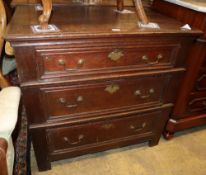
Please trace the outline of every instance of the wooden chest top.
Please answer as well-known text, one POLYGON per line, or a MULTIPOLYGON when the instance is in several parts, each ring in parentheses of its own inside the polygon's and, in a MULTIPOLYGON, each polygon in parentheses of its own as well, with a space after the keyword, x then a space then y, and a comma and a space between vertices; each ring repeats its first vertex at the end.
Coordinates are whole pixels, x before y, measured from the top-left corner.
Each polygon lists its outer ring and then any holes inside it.
MULTIPOLYGON (((140 28, 137 23, 138 21, 136 13, 130 13, 122 14, 115 12, 116 7, 94 6, 58 6, 54 8, 50 24, 54 24, 59 30, 55 32, 47 32, 33 33, 31 26, 34 25, 38 25, 38 18, 41 13, 41 11, 36 10, 35 6, 19 6, 16 10, 13 18, 8 28, 6 36, 7 40, 38 40, 55 39, 88 38, 96 37, 100 38, 103 37, 129 35, 127 36, 149 35, 147 36, 156 35, 160 35, 160 34, 169 36, 179 35, 183 36, 192 35, 192 36, 201 34, 200 30, 191 29, 193 30, 182 30, 181 28, 184 24, 173 19, 164 16, 148 9, 145 9, 150 21, 156 23, 161 27, 159 29, 149 28, 140 28)), ((126 8, 132 12, 135 12, 135 9, 131 7, 126 8)))

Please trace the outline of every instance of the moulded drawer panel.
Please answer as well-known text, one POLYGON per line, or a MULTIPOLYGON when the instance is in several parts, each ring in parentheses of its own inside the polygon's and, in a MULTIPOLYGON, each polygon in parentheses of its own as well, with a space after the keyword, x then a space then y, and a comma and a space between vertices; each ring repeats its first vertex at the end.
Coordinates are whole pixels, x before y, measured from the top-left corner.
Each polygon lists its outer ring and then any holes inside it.
POLYGON ((160 67, 169 68, 174 67, 180 46, 179 44, 167 44, 163 46, 156 44, 158 45, 144 47, 142 46, 137 47, 133 46, 123 47, 119 47, 93 48, 72 48, 59 49, 45 50, 37 50, 39 61, 38 65, 39 67, 38 71, 40 79, 59 77, 72 76, 79 75, 104 73, 106 71, 111 71, 115 72, 122 71, 126 69, 147 69, 150 67, 154 69, 159 69, 160 67))
POLYGON ((98 122, 91 122, 87 124, 77 125, 76 126, 60 127, 52 129, 47 130, 47 132, 50 148, 50 152, 54 152, 56 151, 69 149, 73 148, 78 149, 78 147, 81 147, 93 144, 96 144, 115 139, 121 139, 137 135, 142 135, 151 136, 158 127, 158 119, 161 115, 161 111, 155 111, 157 112, 152 112, 144 114, 134 115, 127 117, 119 119, 106 120, 98 122))
POLYGON ((142 107, 150 105, 157 105, 162 103, 163 99, 163 95, 164 89, 168 82, 170 78, 170 76, 163 75, 165 76, 153 76, 138 78, 133 78, 110 81, 94 84, 85 84, 74 86, 57 87, 41 89, 42 98, 44 103, 45 109, 47 109, 47 116, 53 118, 51 117, 67 116, 73 114, 92 112, 124 107, 137 106, 142 107))

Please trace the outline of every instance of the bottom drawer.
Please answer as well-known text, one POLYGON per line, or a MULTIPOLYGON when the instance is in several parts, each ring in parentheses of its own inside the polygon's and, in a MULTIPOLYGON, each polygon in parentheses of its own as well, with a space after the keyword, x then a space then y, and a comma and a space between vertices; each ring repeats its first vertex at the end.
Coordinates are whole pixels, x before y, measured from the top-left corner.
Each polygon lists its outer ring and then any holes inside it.
POLYGON ((139 137, 150 137, 150 138, 158 136, 159 137, 167 119, 168 113, 168 109, 166 114, 161 110, 157 110, 159 111, 155 111, 142 114, 138 114, 125 117, 117 119, 112 119, 104 121, 92 122, 85 124, 81 124, 73 126, 54 128, 47 130, 47 135, 49 147, 50 154, 54 154, 62 152, 70 152, 80 150, 84 150, 82 149, 88 150, 88 148, 94 147, 102 144, 109 143, 121 142, 123 140, 127 140, 136 139, 139 137))

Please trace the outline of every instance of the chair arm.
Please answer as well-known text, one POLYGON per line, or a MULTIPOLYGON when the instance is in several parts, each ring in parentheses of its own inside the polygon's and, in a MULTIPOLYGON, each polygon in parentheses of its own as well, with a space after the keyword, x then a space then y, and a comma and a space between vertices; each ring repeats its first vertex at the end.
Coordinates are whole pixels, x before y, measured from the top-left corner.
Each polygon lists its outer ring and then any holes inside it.
POLYGON ((8 141, 14 129, 17 122, 18 112, 19 103, 20 99, 20 94, 21 96, 20 89, 17 87, 7 87, 9 88, 4 88, 0 93, 0 137, 3 137, 8 141))

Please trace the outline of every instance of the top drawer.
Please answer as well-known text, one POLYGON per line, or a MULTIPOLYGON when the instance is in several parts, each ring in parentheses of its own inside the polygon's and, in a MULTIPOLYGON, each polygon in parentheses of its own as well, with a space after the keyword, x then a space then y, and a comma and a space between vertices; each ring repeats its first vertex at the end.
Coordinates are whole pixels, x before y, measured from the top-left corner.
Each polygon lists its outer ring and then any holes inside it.
POLYGON ((180 48, 180 44, 167 44, 163 46, 162 45, 144 46, 134 46, 112 47, 105 47, 75 48, 64 48, 44 49, 40 49, 36 50, 38 59, 38 71, 39 79, 45 79, 58 77, 75 76, 97 74, 104 74, 107 72, 118 72, 132 70, 146 70, 151 69, 170 68, 174 66, 179 48, 180 48))

